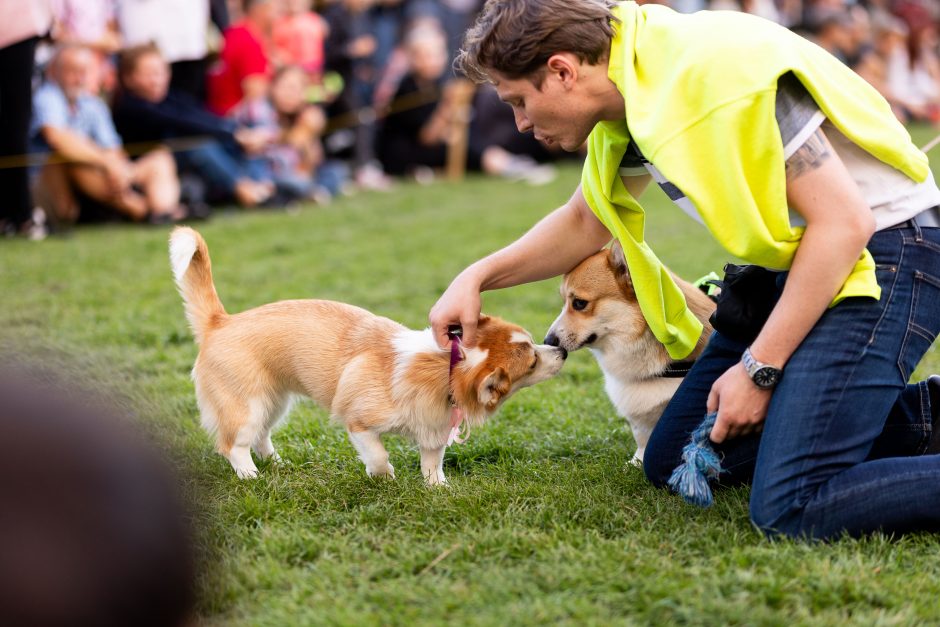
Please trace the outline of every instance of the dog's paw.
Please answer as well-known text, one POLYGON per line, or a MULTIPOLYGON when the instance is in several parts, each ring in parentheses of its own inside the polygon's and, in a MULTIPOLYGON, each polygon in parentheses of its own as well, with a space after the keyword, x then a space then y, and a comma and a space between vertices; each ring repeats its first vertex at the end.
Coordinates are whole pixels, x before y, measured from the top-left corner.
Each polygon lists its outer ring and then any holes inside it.
POLYGON ((239 479, 252 479, 257 478, 258 474, 258 469, 253 467, 249 468, 236 468, 235 470, 237 475, 239 479))
POLYGON ((446 479, 442 473, 434 473, 425 477, 425 480, 427 487, 431 488, 439 486, 447 486, 449 485, 446 479))
POLYGON ((367 469, 368 476, 376 478, 395 479, 394 467, 390 463, 385 466, 386 467, 367 469))
POLYGON ((627 464, 628 467, 637 468, 643 470, 643 459, 635 454, 627 464))

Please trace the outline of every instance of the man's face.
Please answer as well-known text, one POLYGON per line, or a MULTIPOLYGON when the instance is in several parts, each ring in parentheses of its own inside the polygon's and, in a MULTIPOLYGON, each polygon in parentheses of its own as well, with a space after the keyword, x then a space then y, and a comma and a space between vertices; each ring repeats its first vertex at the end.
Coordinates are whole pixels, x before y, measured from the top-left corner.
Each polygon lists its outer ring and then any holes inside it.
POLYGON ((599 120, 596 114, 596 106, 581 90, 566 88, 558 74, 546 71, 539 88, 528 78, 511 79, 493 71, 492 75, 499 98, 512 107, 519 132, 532 132, 537 139, 549 147, 560 146, 563 150, 571 152, 579 150, 599 120))
POLYGON ((55 79, 69 100, 74 101, 86 91, 91 66, 94 60, 90 51, 83 49, 76 48, 63 50, 55 63, 55 79))
POLYGON ((157 103, 162 102, 167 96, 171 75, 167 64, 159 54, 147 54, 139 59, 133 72, 126 78, 127 86, 130 91, 146 101, 157 103))

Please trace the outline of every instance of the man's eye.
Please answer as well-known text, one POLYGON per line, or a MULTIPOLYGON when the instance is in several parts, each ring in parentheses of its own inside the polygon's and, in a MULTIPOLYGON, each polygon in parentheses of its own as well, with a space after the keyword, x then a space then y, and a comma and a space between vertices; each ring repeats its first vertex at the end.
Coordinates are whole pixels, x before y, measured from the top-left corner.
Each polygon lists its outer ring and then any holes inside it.
POLYGON ((586 308, 588 302, 585 300, 576 298, 572 300, 571 305, 574 310, 580 311, 586 308))

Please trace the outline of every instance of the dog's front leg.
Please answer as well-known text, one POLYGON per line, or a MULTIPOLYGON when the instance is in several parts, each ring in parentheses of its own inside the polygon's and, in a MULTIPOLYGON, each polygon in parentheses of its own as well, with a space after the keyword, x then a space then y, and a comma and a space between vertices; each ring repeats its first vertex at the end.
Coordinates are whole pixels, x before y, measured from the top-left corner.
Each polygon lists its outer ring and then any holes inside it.
POLYGON ((366 467, 367 472, 369 476, 380 476, 394 479, 394 468, 389 462, 389 455, 382 443, 380 437, 377 433, 368 430, 356 431, 348 429, 349 436, 352 443, 366 467))
POLYGON ((422 474, 428 486, 442 485, 447 483, 443 471, 443 456, 447 446, 442 446, 434 448, 426 448, 422 446, 420 449, 422 474))

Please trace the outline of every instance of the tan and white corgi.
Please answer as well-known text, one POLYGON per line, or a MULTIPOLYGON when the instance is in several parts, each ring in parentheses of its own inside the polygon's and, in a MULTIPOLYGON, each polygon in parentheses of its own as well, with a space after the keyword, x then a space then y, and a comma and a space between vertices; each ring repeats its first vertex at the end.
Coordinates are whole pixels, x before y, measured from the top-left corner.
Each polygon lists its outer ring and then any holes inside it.
MULTIPOLYGON (((627 419, 638 447, 632 461, 637 464, 642 462, 646 444, 655 426, 682 379, 671 374, 681 374, 680 365, 673 362, 663 345, 655 338, 640 310, 620 244, 615 242, 613 246, 589 257, 564 276, 560 292, 565 302, 561 313, 550 327, 545 342, 572 351, 585 347, 589 348, 603 371, 605 379, 605 391, 619 414, 627 419)), ((704 324, 703 332, 694 351, 687 359, 694 360, 704 348, 712 330, 708 319, 715 308, 714 302, 699 289, 673 274, 673 278, 682 291, 692 312, 704 324)))
POLYGON ((287 413, 293 396, 306 395, 328 410, 345 428, 369 475, 394 477, 394 470, 380 437, 387 432, 400 433, 418 442, 422 472, 429 485, 444 483, 443 455, 453 428, 451 412, 452 401, 470 426, 483 422, 515 391, 553 377, 561 368, 568 352, 561 348, 535 344, 526 330, 495 317, 480 317, 476 347, 460 347, 462 360, 451 369, 450 351, 438 348, 429 329, 416 331, 352 305, 322 300, 291 300, 277 302, 232 315, 226 313, 214 287, 206 242, 196 231, 182 226, 171 233, 169 248, 172 268, 199 351, 192 373, 203 427, 216 435, 217 448, 242 479, 258 475, 250 450, 264 458, 278 458, 271 440, 271 429, 287 413))

